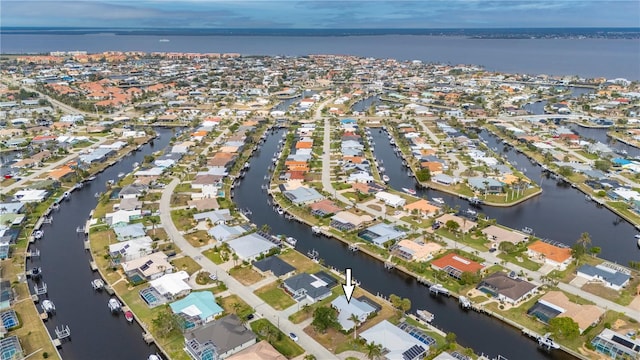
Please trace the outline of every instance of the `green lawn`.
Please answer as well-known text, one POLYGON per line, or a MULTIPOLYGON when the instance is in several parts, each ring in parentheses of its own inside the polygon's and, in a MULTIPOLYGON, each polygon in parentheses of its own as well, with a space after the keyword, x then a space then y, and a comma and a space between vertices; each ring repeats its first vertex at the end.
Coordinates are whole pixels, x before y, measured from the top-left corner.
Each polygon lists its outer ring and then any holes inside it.
POLYGON ((191 258, 186 256, 185 257, 179 258, 172 261, 171 260, 171 264, 175 266, 178 271, 183 270, 184 270, 190 275, 201 269, 201 266, 191 258))
POLYGON ((295 301, 279 287, 278 281, 272 283, 264 286, 255 291, 254 293, 272 307, 277 310, 283 310, 295 304, 295 301))
POLYGON ((260 340, 266 340, 279 352, 289 359, 296 357, 304 353, 304 350, 284 333, 278 329, 270 322, 266 319, 260 319, 250 323, 251 328, 256 334, 260 340))
POLYGON ((255 311, 255 310, 235 294, 222 298, 217 298, 216 301, 225 311, 227 313, 231 313, 235 314, 239 317, 244 318, 255 311))
POLYGON ((220 252, 213 249, 210 249, 203 252, 202 252, 205 256, 216 264, 221 264, 225 262, 225 261, 221 256, 220 252))
POLYGON ((522 267, 533 271, 537 271, 541 266, 541 264, 535 262, 529 259, 524 252, 519 253, 509 254, 501 252, 497 257, 522 267), (518 259, 522 260, 521 263, 518 259))

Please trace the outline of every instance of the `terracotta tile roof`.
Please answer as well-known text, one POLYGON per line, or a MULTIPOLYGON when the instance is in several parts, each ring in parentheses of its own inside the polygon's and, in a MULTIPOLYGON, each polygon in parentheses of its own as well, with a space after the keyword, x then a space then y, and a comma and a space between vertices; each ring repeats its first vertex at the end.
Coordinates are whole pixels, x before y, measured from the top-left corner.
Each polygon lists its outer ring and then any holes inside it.
POLYGON ((561 248, 539 240, 532 244, 528 246, 528 249, 532 251, 543 255, 547 258, 556 262, 561 263, 572 257, 572 250, 569 248, 561 248))
POLYGON ((58 180, 69 174, 73 173, 73 169, 72 169, 68 166, 63 166, 61 167, 53 170, 48 173, 50 177, 58 180))
POLYGON ((484 266, 474 261, 466 259, 463 257, 454 253, 450 253, 440 258, 435 260, 431 264, 433 268, 439 269, 443 269, 450 266, 460 271, 465 272, 472 272, 474 273, 484 268, 484 266))

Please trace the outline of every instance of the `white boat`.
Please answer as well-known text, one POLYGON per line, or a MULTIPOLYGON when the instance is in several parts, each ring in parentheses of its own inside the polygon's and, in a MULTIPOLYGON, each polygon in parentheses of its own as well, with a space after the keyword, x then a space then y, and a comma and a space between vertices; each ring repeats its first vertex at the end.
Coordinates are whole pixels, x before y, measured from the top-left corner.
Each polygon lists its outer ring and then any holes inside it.
POLYGON ((112 297, 108 302, 108 306, 111 312, 116 312, 121 310, 121 305, 119 301, 116 298, 112 297))
POLYGON ((116 177, 121 178, 125 176, 125 173, 123 172, 121 172, 116 175, 118 176, 116 177))
POLYGON ((637 244, 640 249, 640 237, 637 241, 637 244))
POLYGON ((285 240, 287 243, 293 246, 295 246, 297 243, 297 239, 296 239, 292 237, 286 237, 285 240))
POLYGON ((139 167, 139 163, 138 162, 134 162, 132 165, 134 169, 138 167, 139 167))
POLYGON ((43 301, 41 306, 44 312, 45 311, 47 313, 54 313, 56 309, 56 308, 53 302, 52 301, 47 299, 43 301))
POLYGON ((413 189, 406 188, 402 188, 403 191, 411 195, 416 195, 416 191, 413 189))
POLYGON ((321 228, 318 226, 313 226, 312 228, 312 232, 315 234, 320 234, 321 232, 321 228))
POLYGON ((477 212, 471 209, 467 209, 466 212, 467 214, 472 215, 477 215, 477 212))
POLYGON ((276 210, 279 215, 283 215, 284 214, 284 210, 282 208, 278 207, 277 210, 276 210))
POLYGON ((521 231, 526 234, 530 234, 529 235, 533 233, 533 229, 529 227, 523 227, 521 231))
POLYGON ((385 183, 389 182, 390 178, 388 177, 390 176, 384 175, 383 174, 382 179, 385 183))
POLYGON ((560 348, 559 344, 555 343, 550 336, 550 333, 548 333, 543 336, 540 336, 538 339, 539 346, 544 347, 550 349, 558 349, 560 348))
POLYGON ((381 173, 383 173, 387 170, 383 167, 379 167, 379 172, 381 173))
POLYGON ((640 240, 640 234, 637 234, 633 236, 635 237, 635 238, 640 240))
POLYGON ((33 235, 35 239, 41 239, 43 237, 44 233, 42 230, 38 230, 34 232, 33 235))
POLYGON ((94 175, 92 176, 91 176, 88 178, 87 179, 88 181, 92 181, 96 179, 96 176, 94 175))
POLYGON ((162 359, 159 355, 155 354, 151 354, 151 356, 150 354, 147 360, 162 360, 162 359))
POLYGON ((170 42, 170 40, 168 39, 159 39, 159 42, 170 42))
POLYGON ((441 198, 432 198, 433 202, 440 204, 445 204, 444 200, 441 198))
POLYGON ((91 283, 93 289, 98 291, 104 288, 104 281, 101 279, 94 279, 91 283))
POLYGON ((426 310, 417 310, 416 312, 419 318, 429 323, 434 319, 434 314, 433 314, 426 310))

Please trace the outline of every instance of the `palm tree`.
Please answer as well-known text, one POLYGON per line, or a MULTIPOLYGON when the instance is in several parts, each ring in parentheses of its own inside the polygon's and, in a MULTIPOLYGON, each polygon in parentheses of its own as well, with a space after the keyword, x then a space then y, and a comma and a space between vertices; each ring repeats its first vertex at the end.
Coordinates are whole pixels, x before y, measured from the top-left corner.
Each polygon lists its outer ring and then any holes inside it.
POLYGON ((584 248, 585 252, 591 244, 592 241, 591 240, 590 234, 587 232, 583 232, 580 237, 576 242, 576 243, 580 245, 584 248))
POLYGON ((381 344, 377 344, 373 342, 366 344, 366 352, 367 358, 372 360, 377 359, 382 355, 382 351, 383 349, 381 344))
POLYGON ((233 310, 234 314, 238 314, 237 313, 241 306, 239 303, 235 302, 231 304, 231 306, 233 310))
POLYGON ((152 225, 153 233, 154 237, 156 234, 156 225, 160 222, 158 218, 154 216, 151 216, 149 219, 149 221, 152 225))
POLYGON ((357 337, 357 327, 359 326, 360 322, 360 320, 358 316, 352 313, 348 319, 354 322, 354 341, 357 337))

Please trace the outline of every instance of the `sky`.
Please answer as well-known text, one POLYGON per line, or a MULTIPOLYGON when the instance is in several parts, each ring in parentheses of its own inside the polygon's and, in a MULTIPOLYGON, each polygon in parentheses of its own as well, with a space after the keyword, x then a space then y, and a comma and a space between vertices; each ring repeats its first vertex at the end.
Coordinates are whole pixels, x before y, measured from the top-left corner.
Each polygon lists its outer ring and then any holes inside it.
POLYGON ((379 29, 392 28, 512 28, 535 27, 640 27, 640 0, 416 0, 410 1, 394 0, 328 0, 105 0, 2 0, 0 11, 0 27, 96 27, 119 28, 302 28, 306 29, 357 28, 379 29))

